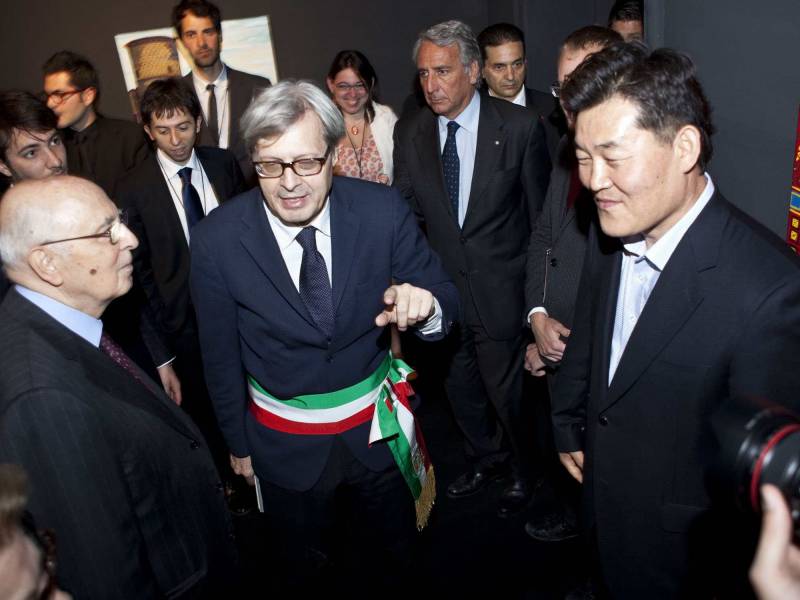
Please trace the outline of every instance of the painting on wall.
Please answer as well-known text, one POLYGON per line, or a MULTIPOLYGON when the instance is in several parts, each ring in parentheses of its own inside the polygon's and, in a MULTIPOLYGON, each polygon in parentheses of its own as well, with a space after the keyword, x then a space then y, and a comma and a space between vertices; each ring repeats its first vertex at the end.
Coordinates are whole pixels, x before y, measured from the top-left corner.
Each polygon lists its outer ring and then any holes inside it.
MULTIPOLYGON (((128 96, 134 116, 139 122, 139 99, 149 83, 157 79, 185 75, 191 71, 192 61, 190 54, 183 45, 172 26, 150 30, 118 34, 114 36, 128 96)), ((238 70, 268 78, 273 82, 278 82, 278 76, 274 49, 268 15, 250 18, 222 21, 222 43, 221 58, 224 63, 238 70)))

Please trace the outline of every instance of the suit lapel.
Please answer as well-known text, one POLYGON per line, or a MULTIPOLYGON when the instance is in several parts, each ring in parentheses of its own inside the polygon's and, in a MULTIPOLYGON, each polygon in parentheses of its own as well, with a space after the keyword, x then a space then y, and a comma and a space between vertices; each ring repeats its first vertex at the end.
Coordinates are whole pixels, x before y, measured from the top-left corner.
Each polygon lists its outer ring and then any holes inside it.
POLYGON ((481 96, 480 101, 480 110, 473 175, 470 190, 469 200, 464 225, 464 229, 468 228, 471 215, 476 212, 479 207, 489 181, 496 170, 498 162, 503 152, 506 140, 503 123, 487 96, 481 96))
POLYGON ((227 180, 224 172, 219 164, 206 155, 204 148, 200 147, 195 149, 198 158, 207 176, 216 198, 219 205, 223 204, 229 197, 231 192, 226 184, 227 180))
POLYGON ((355 262, 359 229, 359 221, 356 215, 349 209, 345 200, 337 195, 335 177, 329 200, 330 207, 332 254, 332 286, 334 314, 336 314, 346 288, 351 268, 355 262))
POLYGON ((728 214, 721 197, 717 192, 690 227, 678 245, 659 278, 632 333, 608 390, 607 402, 609 406, 617 401, 630 388, 685 324, 704 299, 701 283, 702 272, 715 266, 722 233, 728 214))
POLYGON ((242 232, 240 241, 252 258, 256 265, 272 283, 278 292, 295 311, 312 326, 317 326, 305 306, 291 279, 286 265, 264 211, 263 200, 260 188, 254 188, 249 193, 248 204, 242 218, 242 232))
MULTIPOLYGON (((158 163, 155 151, 148 159, 148 170, 146 176, 150 183, 151 195, 150 202, 140 204, 145 210, 152 211, 154 218, 147 220, 152 223, 163 223, 165 228, 175 232, 175 237, 184 252, 188 254, 189 248, 178 213, 169 188, 169 184, 158 163)), ((180 197, 180 189, 175 191, 180 197)))
POLYGON ((443 169, 441 159, 440 143, 436 115, 426 109, 422 109, 425 115, 421 120, 418 130, 414 138, 414 146, 417 152, 420 166, 420 175, 426 177, 428 185, 431 189, 431 195, 444 205, 451 217, 455 220, 444 183, 443 169))

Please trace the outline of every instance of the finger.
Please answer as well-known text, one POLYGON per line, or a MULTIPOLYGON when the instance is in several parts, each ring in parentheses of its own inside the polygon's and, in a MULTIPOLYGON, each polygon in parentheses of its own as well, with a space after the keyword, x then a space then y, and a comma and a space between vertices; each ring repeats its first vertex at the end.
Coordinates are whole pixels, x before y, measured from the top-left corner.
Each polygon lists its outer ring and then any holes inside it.
POLYGON ((583 471, 584 459, 584 453, 580 451, 574 452, 569 454, 573 459, 578 467, 583 471))
POLYGON ((176 387, 175 394, 173 399, 175 403, 179 406, 182 404, 182 392, 180 387, 176 387))
POLYGON ((410 293, 408 304, 407 319, 408 325, 412 325, 419 321, 422 310, 422 296, 415 290, 410 293))
POLYGON ((400 331, 404 331, 407 329, 408 321, 409 295, 408 290, 401 287, 397 292, 394 304, 395 316, 395 321, 400 331))
POLYGON ((376 326, 380 327, 384 327, 393 322, 394 310, 390 311, 384 310, 376 316, 375 321, 376 326))
POLYGON ((245 479, 249 486, 253 487, 255 486, 255 480, 254 475, 249 475, 251 476, 245 476, 245 479))
POLYGON ((753 565, 753 569, 773 568, 784 560, 791 543, 792 529, 792 521, 791 516, 787 508, 782 494, 777 488, 771 485, 764 485, 761 489, 761 494, 763 513, 761 533, 753 565))
POLYGON ((393 285, 386 289, 383 296, 383 300, 385 305, 390 306, 394 304, 396 300, 398 293, 397 286, 393 285))

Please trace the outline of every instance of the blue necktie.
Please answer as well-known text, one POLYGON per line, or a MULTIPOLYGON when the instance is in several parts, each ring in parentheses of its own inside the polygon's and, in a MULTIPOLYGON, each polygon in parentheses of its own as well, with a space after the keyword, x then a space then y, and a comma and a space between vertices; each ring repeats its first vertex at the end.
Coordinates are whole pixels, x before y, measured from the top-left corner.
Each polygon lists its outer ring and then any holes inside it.
POLYGON ((189 167, 185 167, 177 172, 182 182, 182 201, 186 217, 188 228, 190 230, 205 216, 198 192, 191 182, 191 175, 192 169, 189 167))
POLYGON ((302 299, 313 319, 321 330, 330 338, 334 328, 334 317, 332 291, 324 258, 317 249, 315 238, 315 227, 309 226, 303 228, 296 238, 303 250, 299 282, 299 291, 302 299))
POLYGON ((454 121, 449 121, 447 125, 448 132, 442 155, 442 159, 444 179, 445 184, 455 219, 457 224, 459 223, 459 181, 460 165, 457 151, 456 140, 456 133, 459 127, 458 123, 454 121))

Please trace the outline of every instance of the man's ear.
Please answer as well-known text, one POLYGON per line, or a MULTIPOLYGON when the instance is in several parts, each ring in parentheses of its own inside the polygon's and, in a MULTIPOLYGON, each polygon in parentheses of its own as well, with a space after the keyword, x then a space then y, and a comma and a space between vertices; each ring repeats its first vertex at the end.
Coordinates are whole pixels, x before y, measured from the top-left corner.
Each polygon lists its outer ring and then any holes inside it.
POLYGON ((12 177, 12 174, 10 169, 8 166, 4 161, 0 160, 0 173, 8 177, 12 177))
POLYGON ((195 129, 195 135, 199 135, 202 124, 202 115, 196 118, 195 129))
POLYGON ((28 259, 28 264, 33 271, 39 278, 57 288, 63 284, 63 276, 59 270, 57 262, 53 253, 42 247, 36 247, 29 252, 28 259))
POLYGON ((697 127, 693 125, 685 125, 678 130, 673 141, 673 148, 678 160, 682 173, 688 173, 694 169, 698 164, 702 148, 702 137, 697 127))
POLYGON ((155 141, 155 139, 148 124, 145 124, 143 127, 145 132, 151 141, 155 141))
POLYGON ((480 68, 478 62, 479 61, 473 61, 469 66, 469 75, 470 83, 474 85, 478 82, 480 72, 480 68))
POLYGON ((80 97, 83 104, 88 107, 93 105, 95 101, 97 96, 97 92, 96 88, 92 87, 88 87, 80 93, 80 97))

